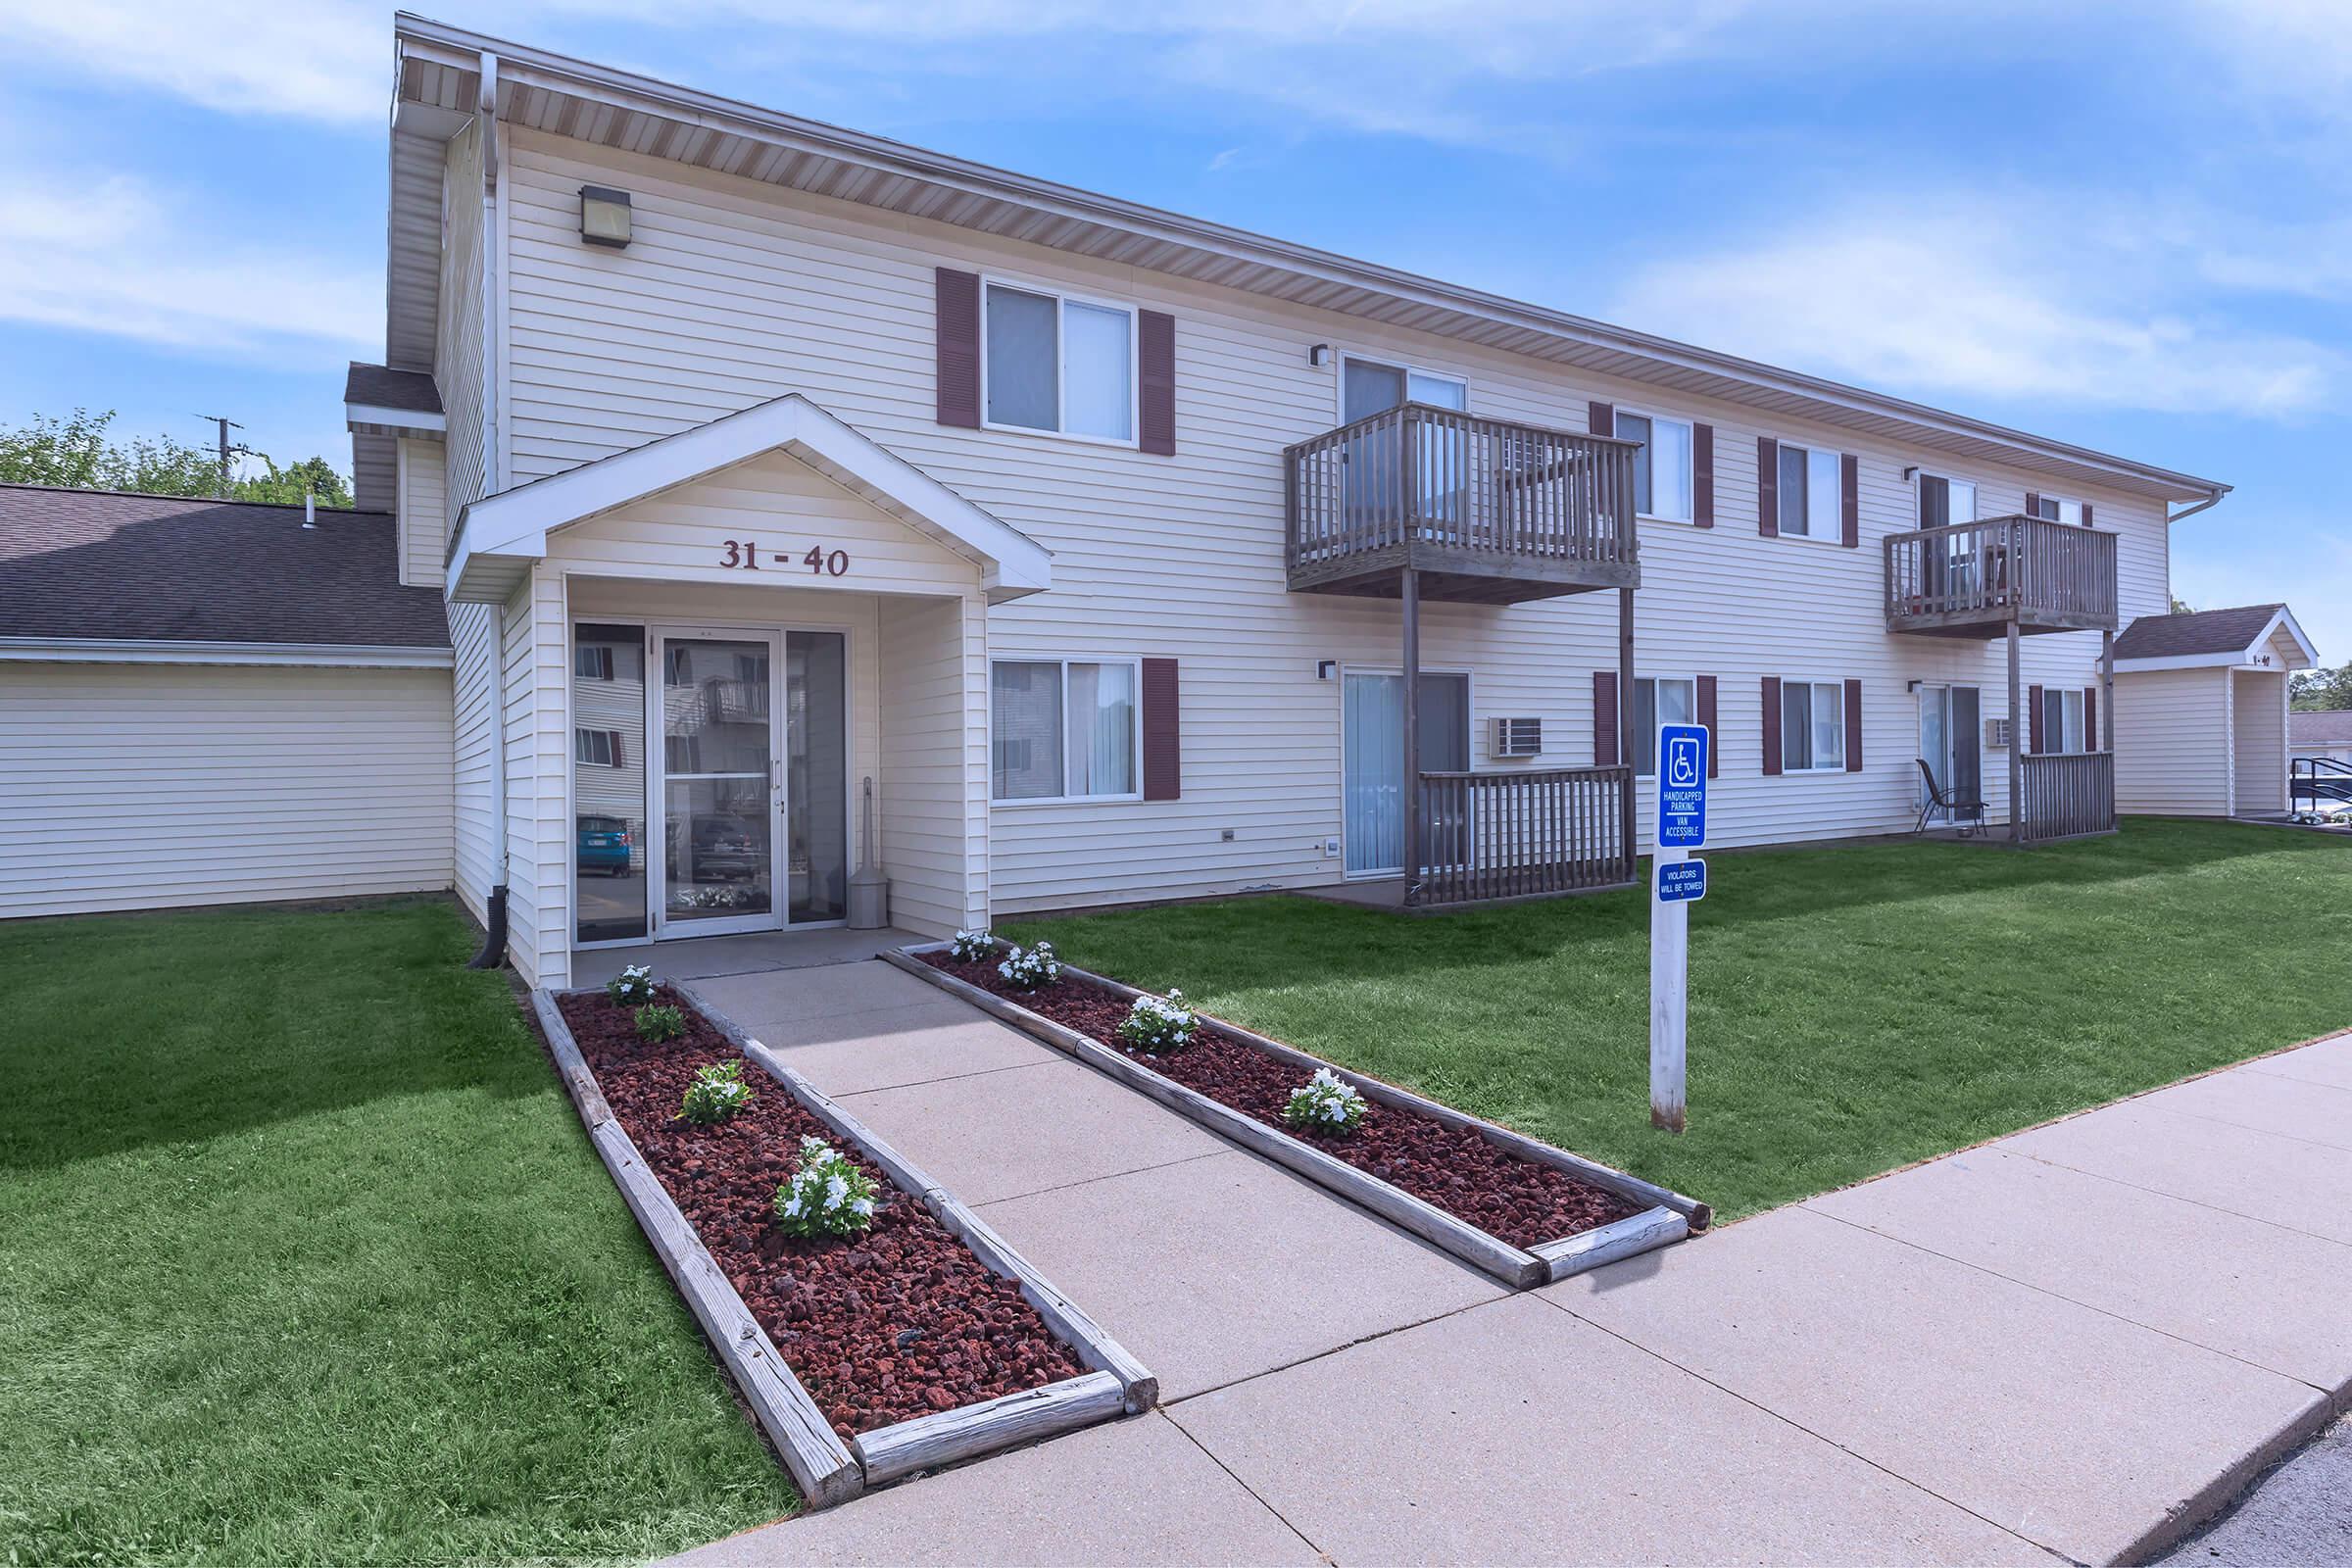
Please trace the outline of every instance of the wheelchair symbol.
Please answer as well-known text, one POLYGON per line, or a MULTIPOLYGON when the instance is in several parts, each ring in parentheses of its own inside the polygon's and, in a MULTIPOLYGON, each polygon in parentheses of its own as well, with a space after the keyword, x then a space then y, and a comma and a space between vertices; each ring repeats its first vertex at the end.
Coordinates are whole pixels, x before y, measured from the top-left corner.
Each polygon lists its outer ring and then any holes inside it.
POLYGON ((1695 741, 1678 738, 1670 743, 1668 764, 1668 782, 1677 787, 1691 787, 1697 783, 1697 766, 1698 747, 1695 741))

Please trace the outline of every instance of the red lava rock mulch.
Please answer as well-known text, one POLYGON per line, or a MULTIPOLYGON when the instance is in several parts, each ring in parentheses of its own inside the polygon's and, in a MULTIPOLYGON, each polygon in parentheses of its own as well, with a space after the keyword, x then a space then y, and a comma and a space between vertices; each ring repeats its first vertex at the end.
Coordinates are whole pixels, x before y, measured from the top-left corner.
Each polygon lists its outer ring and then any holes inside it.
POLYGON ((687 1013, 686 1035, 652 1045, 638 1039, 630 1011, 600 996, 560 998, 561 1010, 614 1115, 825 1416, 844 1441, 858 1433, 1083 1375, 1086 1369, 1007 1279, 995 1275, 922 1205, 748 1061, 744 1077, 759 1092, 755 1103, 723 1124, 704 1126, 676 1119, 684 1092, 698 1067, 740 1057, 732 1044, 668 987, 658 998, 687 1013), (802 1136, 820 1137, 850 1156, 877 1184, 878 1209, 872 1229, 856 1240, 806 1240, 784 1237, 773 1225, 772 1195, 797 1166, 802 1136))
POLYGON ((1069 977, 1035 991, 1020 991, 997 974, 996 959, 966 964, 943 951, 920 956, 935 967, 1093 1038, 1154 1071, 1353 1165, 1511 1245, 1523 1248, 1562 1239, 1628 1217, 1642 1206, 1552 1167, 1511 1154, 1476 1133, 1413 1112, 1372 1102, 1357 1131, 1339 1136, 1302 1133, 1282 1118, 1292 1092, 1305 1081, 1309 1071, 1289 1065, 1203 1021, 1184 1050, 1154 1056, 1121 1045, 1115 1031, 1129 1011, 1129 1003, 1069 977))

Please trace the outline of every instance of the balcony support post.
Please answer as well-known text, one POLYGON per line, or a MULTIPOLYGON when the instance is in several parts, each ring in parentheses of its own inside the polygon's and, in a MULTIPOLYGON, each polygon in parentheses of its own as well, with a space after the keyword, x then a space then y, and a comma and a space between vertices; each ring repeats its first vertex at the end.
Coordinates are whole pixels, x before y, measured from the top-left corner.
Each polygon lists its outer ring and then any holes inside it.
POLYGON ((1421 756, 1419 722, 1420 627, 1418 571, 1408 565, 1400 572, 1401 631, 1403 791, 1403 902, 1408 907, 1419 904, 1423 878, 1421 828, 1421 756))
POLYGON ((2102 732, 2098 742, 2099 749, 2112 754, 2114 750, 2115 721, 2114 701, 2114 653, 2115 633, 2111 630, 2102 630, 2099 665, 2101 688, 2100 715, 2102 732))
POLYGON ((2024 843, 2025 821, 2023 794, 2024 751, 2029 737, 2022 706, 2020 628, 2013 609, 2006 630, 2009 728, 2009 788, 2010 841, 2014 844, 2024 843))
POLYGON ((1631 876, 1637 858, 1635 780, 1639 775, 1639 758, 1634 754, 1636 710, 1634 607, 1635 591, 1629 587, 1618 590, 1618 699, 1619 760, 1628 771, 1620 805, 1621 843, 1626 873, 1631 876))

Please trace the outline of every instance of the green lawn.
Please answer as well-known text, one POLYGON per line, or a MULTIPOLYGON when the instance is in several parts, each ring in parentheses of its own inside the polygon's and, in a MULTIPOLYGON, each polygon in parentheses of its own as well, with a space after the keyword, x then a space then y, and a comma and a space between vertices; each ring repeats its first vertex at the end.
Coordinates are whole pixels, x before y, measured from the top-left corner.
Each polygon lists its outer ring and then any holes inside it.
POLYGON ((2131 819, 2120 836, 2031 851, 1923 843, 1715 856, 1708 898, 1691 914, 1689 1131, 1678 1138, 1647 1126, 1647 904, 1639 890, 1425 918, 1291 897, 1262 897, 1005 926, 1001 934, 1024 942, 1047 937, 1072 961, 1152 989, 1176 986, 1202 1008, 1712 1202, 1728 1219, 2352 1024, 2352 843, 2274 828, 2131 819))
POLYGON ((423 901, 339 912, 214 912, 0 923, 0 973, 8 977, 0 1071, 0 1562, 254 1562, 543 1557, 643 1560, 788 1512, 796 1498, 749 1427, 599 1161, 499 976, 466 971, 467 932, 449 906, 423 901))

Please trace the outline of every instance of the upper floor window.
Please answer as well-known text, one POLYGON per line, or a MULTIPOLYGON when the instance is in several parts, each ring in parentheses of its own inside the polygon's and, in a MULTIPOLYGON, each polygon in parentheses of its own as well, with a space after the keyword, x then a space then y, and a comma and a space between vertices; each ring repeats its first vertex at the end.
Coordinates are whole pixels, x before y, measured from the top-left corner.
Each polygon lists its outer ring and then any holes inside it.
POLYGON ((614 679, 613 649, 609 645, 582 641, 575 646, 575 678, 609 681, 614 679))
POLYGON ((587 765, 617 767, 623 765, 623 744, 621 734, 617 731, 599 729, 575 728, 575 762, 587 765))
POLYGON ((1972 482, 1924 473, 1918 479, 1918 523, 1921 528, 1938 527, 1951 523, 1968 522, 1977 520, 1977 488, 1972 482))
POLYGON ((1696 722, 1695 681, 1688 678, 1637 678, 1636 684, 1636 705, 1635 719, 1636 749, 1634 760, 1638 776, 1648 777, 1654 774, 1660 724, 1690 724, 1696 722))
POLYGON ((1778 533, 1782 535, 1837 541, 1841 537, 1839 510, 1841 494, 1840 454, 1783 443, 1778 447, 1778 533))
POLYGON ((1687 421, 1619 410, 1614 413, 1615 436, 1643 443, 1635 458, 1635 509, 1638 515, 1668 521, 1690 522, 1692 518, 1692 426, 1687 421))
POLYGON ((989 425, 1057 432, 1106 441, 1129 442, 1135 439, 1136 374, 1135 313, 1129 309, 992 282, 984 289, 983 368, 985 421, 989 425))
POLYGON ((2032 514, 2043 519, 2079 526, 2083 524, 2082 503, 2043 494, 2036 497, 2032 514))
POLYGON ((1342 423, 1350 423, 1409 401, 1459 411, 1466 409, 1466 382, 1458 377, 1348 355, 1343 362, 1342 390, 1342 423))

